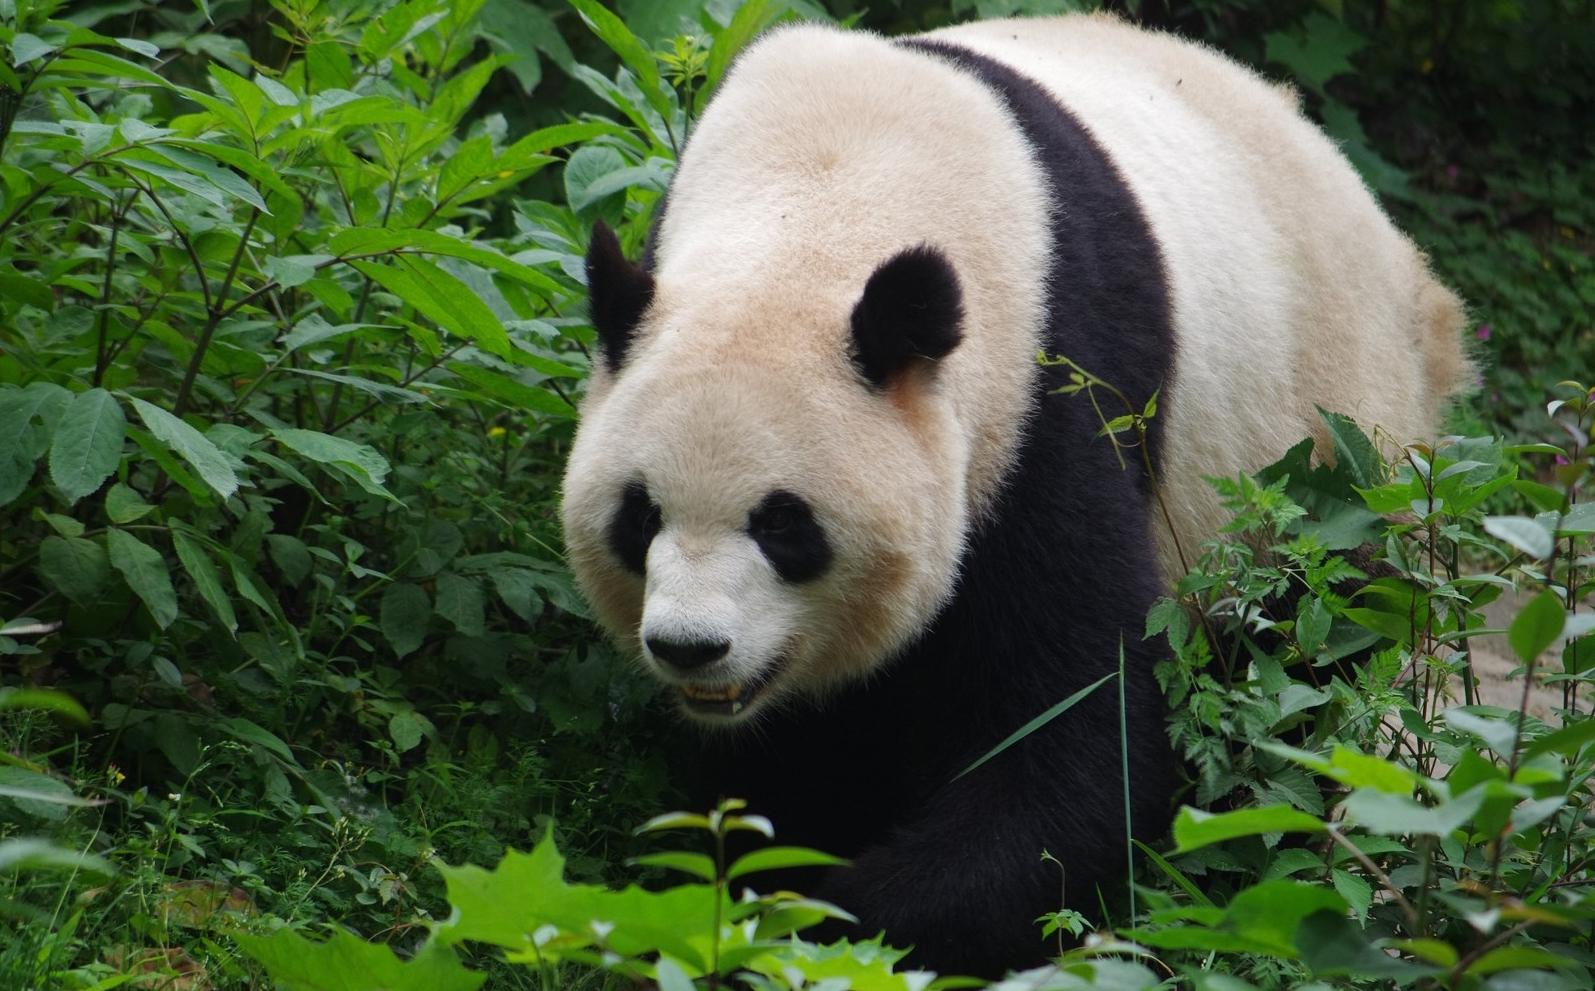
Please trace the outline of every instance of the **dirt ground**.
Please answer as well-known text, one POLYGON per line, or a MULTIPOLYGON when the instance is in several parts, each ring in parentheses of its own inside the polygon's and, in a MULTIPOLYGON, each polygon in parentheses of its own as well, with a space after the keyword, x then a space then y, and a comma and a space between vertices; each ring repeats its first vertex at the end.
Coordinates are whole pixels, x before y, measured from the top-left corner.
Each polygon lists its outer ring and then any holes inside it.
MULTIPOLYGON (((1520 665, 1503 634, 1472 639, 1474 669, 1479 681, 1480 697, 1483 703, 1515 710, 1520 705, 1523 687, 1522 678, 1508 679, 1508 675, 1520 665)), ((1561 686, 1537 684, 1531 691, 1528 714, 1558 725, 1553 713, 1562 706, 1561 686)), ((1485 607, 1486 625, 1491 628, 1506 628, 1530 596, 1521 595, 1516 597, 1505 596, 1485 607)), ((1540 659, 1538 674, 1560 673, 1560 647, 1555 647, 1540 659)), ((1595 700, 1593 696, 1587 701, 1580 699, 1580 707, 1587 709, 1595 700)))

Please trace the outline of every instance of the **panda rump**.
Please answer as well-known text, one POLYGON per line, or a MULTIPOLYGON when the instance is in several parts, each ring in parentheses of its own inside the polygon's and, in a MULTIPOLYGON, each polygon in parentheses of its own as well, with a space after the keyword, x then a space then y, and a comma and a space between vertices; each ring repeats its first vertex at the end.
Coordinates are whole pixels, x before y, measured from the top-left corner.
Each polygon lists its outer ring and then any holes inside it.
POLYGON ((692 134, 642 266, 625 261, 607 230, 596 231, 588 266, 600 346, 566 476, 564 518, 571 563, 602 624, 675 690, 687 711, 723 725, 692 763, 713 793, 749 798, 788 841, 848 856, 853 864, 811 877, 813 889, 937 970, 991 975, 1044 957, 1035 917, 1066 903, 1089 910, 1126 881, 1121 766, 1129 768, 1133 832, 1151 838, 1165 827, 1176 777, 1143 616, 1224 515, 1201 476, 1255 470, 1305 434, 1322 434, 1315 406, 1343 410, 1397 438, 1425 438, 1469 372, 1460 345, 1461 308, 1290 95, 1206 48, 1099 16, 972 23, 901 41, 810 25, 773 30, 741 55, 692 134), (1047 396, 1063 380, 1034 361, 1038 351, 1064 355, 1120 388, 1137 408, 1158 396, 1152 443, 1158 483, 1120 466, 1089 402, 1047 396), (968 776, 959 772, 1050 704, 1120 669, 1129 753, 1120 755, 1120 694, 1110 683, 968 776), (682 664, 642 644, 654 633, 700 643, 682 664), (777 564, 792 553, 819 564, 782 576, 777 564), (1154 496, 1168 506, 1173 528, 1154 524, 1154 496))

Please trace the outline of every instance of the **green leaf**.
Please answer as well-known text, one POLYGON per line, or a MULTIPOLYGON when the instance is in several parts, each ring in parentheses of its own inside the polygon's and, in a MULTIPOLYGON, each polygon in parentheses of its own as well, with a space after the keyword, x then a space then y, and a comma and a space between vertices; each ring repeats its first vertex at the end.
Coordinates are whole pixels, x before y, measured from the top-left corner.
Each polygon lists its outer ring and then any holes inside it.
POLYGON ((87 607, 96 603, 110 573, 110 561, 98 543, 88 539, 47 536, 39 546, 40 571, 44 578, 65 597, 79 606, 87 607))
POLYGON ((659 867, 683 872, 707 882, 712 882, 715 877, 715 865, 713 860, 705 854, 676 851, 651 854, 633 858, 631 862, 637 865, 659 867))
POLYGON ((122 575, 131 589, 144 603, 160 628, 164 629, 174 621, 178 614, 177 599, 166 562, 159 552, 124 530, 112 528, 107 533, 107 545, 110 562, 122 575))
POLYGON ((1325 83, 1334 77, 1355 71, 1349 57, 1366 47, 1367 41, 1339 19, 1314 11, 1294 32, 1268 34, 1265 39, 1267 60, 1286 66, 1304 84, 1316 91, 1321 91, 1325 83))
POLYGON ((1520 659, 1526 664, 1531 663, 1556 640, 1563 630, 1565 619, 1565 610, 1556 591, 1544 590, 1520 610, 1508 630, 1508 640, 1520 659))
POLYGON ((32 33, 21 32, 14 36, 10 46, 12 67, 19 68, 36 59, 57 50, 57 46, 45 41, 32 33))
POLYGON ((1318 976, 1349 976, 1366 979, 1379 979, 1381 987, 1406 984, 1425 976, 1441 973, 1439 969, 1403 961, 1371 943, 1360 927, 1341 912, 1323 910, 1308 916, 1299 925, 1294 940, 1303 962, 1318 976))
POLYGON ((391 265, 365 261, 350 262, 355 268, 414 308, 422 315, 454 335, 470 340, 489 353, 507 360, 511 347, 507 333, 497 317, 470 287, 434 264, 412 256, 395 256, 391 265))
POLYGON ((654 56, 628 28, 622 20, 595 0, 568 0, 588 26, 621 60, 636 75, 643 94, 655 111, 667 119, 671 114, 670 103, 664 92, 654 56))
POLYGON ((1508 970, 1581 968, 1580 962, 1537 946, 1502 946, 1483 954, 1466 969, 1465 973, 1472 975, 1488 974, 1508 970))
POLYGON ((1287 804, 1252 808, 1217 814, 1209 813, 1186 806, 1181 808, 1174 822, 1173 833, 1177 845, 1176 852, 1185 853, 1219 842, 1239 837, 1279 833, 1320 833, 1328 829, 1324 822, 1287 804))
POLYGON ((1475 738, 1499 755, 1510 758, 1516 734, 1516 726, 1503 720, 1487 718, 1459 707, 1448 710, 1443 714, 1444 721, 1452 727, 1475 738))
POLYGON ((475 580, 449 571, 439 576, 437 580, 435 610, 438 615, 451 623, 459 632, 468 636, 481 636, 485 634, 484 599, 480 584, 475 580))
POLYGON ((224 500, 231 497, 238 489, 238 481, 230 460, 216 445, 188 423, 163 409, 137 398, 132 398, 131 402, 153 437, 189 464, 206 484, 224 500))
POLYGON ((1215 924, 1171 927, 1156 931, 1132 930, 1122 935, 1139 943, 1155 947, 1252 952, 1285 959, 1295 959, 1304 947, 1297 941, 1297 930, 1303 920, 1317 912, 1343 913, 1348 909, 1345 900, 1332 888, 1285 879, 1278 879, 1258 883, 1235 894, 1215 924))
POLYGON ((577 412, 563 399, 548 389, 528 385, 494 370, 462 362, 450 362, 447 366, 448 370, 468 383, 477 391, 512 408, 533 411, 564 418, 574 418, 577 412))
POLYGON ((1336 467, 1348 474, 1353 484, 1359 488, 1370 488, 1380 483, 1383 472, 1383 463, 1374 444, 1349 417, 1317 407, 1318 415, 1328 429, 1335 455, 1336 467))
POLYGON ((380 608, 380 625, 384 636, 393 648, 396 656, 401 658, 417 650, 424 641, 427 628, 432 612, 432 606, 424 590, 418 586, 407 583, 393 583, 384 588, 380 608))
POLYGON ((733 880, 746 874, 777 869, 814 866, 836 866, 848 863, 841 858, 808 848, 787 846, 776 846, 763 848, 749 853, 737 859, 726 872, 727 880, 733 880))
POLYGON ((227 734, 240 741, 260 746, 291 765, 297 766, 298 762, 289 746, 278 736, 250 720, 238 716, 221 720, 217 725, 227 734))
POLYGON ((614 195, 624 189, 624 185, 617 188, 612 183, 599 187, 597 192, 592 191, 606 176, 626 170, 628 165, 624 157, 615 149, 604 145, 591 144, 583 146, 571 154, 564 171, 564 186, 567 200, 573 210, 582 211, 609 196, 614 195))
POLYGON ((421 743, 429 726, 429 722, 412 709, 404 709, 394 714, 390 719, 388 725, 388 734, 401 754, 413 749, 421 743))
POLYGON ((138 491, 118 481, 107 491, 104 502, 107 516, 112 523, 121 524, 132 523, 154 511, 156 507, 144 502, 138 491))
POLYGON ((953 780, 959 779, 975 770, 1073 707, 1110 679, 1118 676, 1115 670, 1079 690, 1046 710, 1015 731, 988 752, 957 774, 953 780))
POLYGON ((374 448, 321 432, 294 428, 274 428, 271 432, 273 437, 290 449, 304 457, 333 469, 356 482, 362 489, 374 495, 396 501, 383 485, 390 468, 386 459, 374 448))
POLYGON ((1483 804, 1485 793, 1482 788, 1476 788, 1460 796, 1432 807, 1423 805, 1409 796, 1364 789, 1356 790, 1343 804, 1346 814, 1369 832, 1392 836, 1430 835, 1444 838, 1467 823, 1483 804))
POLYGON ((232 935, 244 952, 262 965, 281 991, 477 991, 487 975, 467 970, 453 950, 429 940, 411 959, 401 960, 388 945, 368 943, 343 930, 336 930, 325 943, 310 940, 285 927, 267 937, 238 933, 232 935))
POLYGON ((120 461, 126 430, 126 420, 120 405, 112 394, 103 388, 94 388, 77 395, 63 413, 57 425, 49 454, 50 479, 70 504, 95 491, 115 470, 120 461))
POLYGON ((1552 554, 1555 545, 1553 535, 1549 530, 1534 519, 1518 516, 1505 517, 1491 516, 1484 519, 1484 527, 1486 532, 1506 542, 1536 561, 1544 560, 1552 554))
POLYGON ((561 953, 587 946, 596 938, 591 923, 595 918, 614 925, 605 938, 605 948, 627 958, 662 952, 700 971, 706 967, 702 946, 718 899, 723 918, 730 915, 729 897, 706 884, 681 884, 656 894, 633 886, 614 892, 593 885, 569 884, 563 878, 564 860, 547 834, 529 855, 511 850, 491 872, 475 866, 440 866, 454 911, 451 920, 436 929, 437 938, 448 944, 470 939, 530 955, 532 935, 552 926, 557 938, 540 937, 543 959, 558 959, 561 953))
POLYGON ((220 573, 200 542, 181 530, 174 528, 171 533, 175 551, 179 560, 202 598, 215 614, 229 634, 237 633, 237 619, 230 599, 223 587, 220 573))
POLYGON ((25 838, 0 841, 0 874, 40 870, 52 870, 76 873, 81 872, 109 878, 117 873, 116 868, 103 858, 58 846, 45 840, 25 838))

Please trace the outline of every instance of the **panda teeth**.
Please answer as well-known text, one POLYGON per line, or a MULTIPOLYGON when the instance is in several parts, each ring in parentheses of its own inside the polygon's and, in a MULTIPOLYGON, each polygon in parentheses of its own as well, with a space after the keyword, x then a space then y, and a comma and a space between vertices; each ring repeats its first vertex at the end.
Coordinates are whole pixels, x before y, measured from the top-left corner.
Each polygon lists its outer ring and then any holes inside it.
POLYGON ((702 686, 684 685, 679 688, 683 694, 694 700, 708 702, 727 702, 736 704, 744 693, 743 685, 733 684, 714 688, 702 686))

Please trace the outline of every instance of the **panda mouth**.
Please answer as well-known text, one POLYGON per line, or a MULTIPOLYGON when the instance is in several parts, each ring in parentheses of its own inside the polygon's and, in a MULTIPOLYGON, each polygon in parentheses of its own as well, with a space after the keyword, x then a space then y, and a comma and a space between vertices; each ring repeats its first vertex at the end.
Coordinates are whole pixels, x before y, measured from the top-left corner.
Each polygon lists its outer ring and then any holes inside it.
POLYGON ((784 655, 748 681, 713 685, 693 684, 678 684, 676 688, 685 707, 695 715, 729 718, 737 717, 746 711, 755 699, 770 686, 786 665, 787 659, 784 655))

